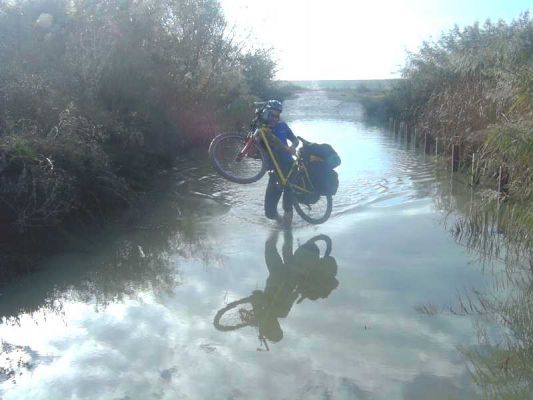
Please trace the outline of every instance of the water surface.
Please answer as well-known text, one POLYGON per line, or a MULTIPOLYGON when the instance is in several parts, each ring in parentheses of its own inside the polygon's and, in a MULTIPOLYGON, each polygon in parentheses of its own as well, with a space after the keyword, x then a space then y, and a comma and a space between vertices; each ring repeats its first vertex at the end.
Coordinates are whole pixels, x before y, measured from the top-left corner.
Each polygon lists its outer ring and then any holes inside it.
MULTIPOLYGON (((446 313, 431 315, 419 311, 429 305, 443 307, 457 303, 457 295, 473 289, 485 290, 491 279, 465 246, 459 245, 446 228, 448 198, 441 193, 451 182, 438 176, 431 161, 416 153, 381 128, 364 124, 359 105, 330 99, 322 92, 308 92, 286 103, 284 116, 295 133, 309 140, 333 144, 343 161, 339 171, 340 186, 329 222, 313 227, 296 217, 290 234, 263 217, 263 200, 266 178, 252 185, 234 185, 215 175, 203 150, 190 154, 170 173, 159 178, 157 189, 141 209, 129 211, 132 216, 46 262, 42 269, 2 289, 0 300, 2 352, 0 363, 6 369, 0 387, 2 399, 324 399, 474 399, 480 392, 473 384, 461 348, 475 348, 478 343, 472 318, 446 313), (252 323, 237 330, 220 331, 213 324, 214 316, 229 303, 252 296, 268 300, 275 315, 260 329, 252 323), (324 274, 306 263, 305 242, 319 234, 330 238, 335 268, 324 274)), ((317 241, 320 252, 323 256, 326 242, 317 241)))

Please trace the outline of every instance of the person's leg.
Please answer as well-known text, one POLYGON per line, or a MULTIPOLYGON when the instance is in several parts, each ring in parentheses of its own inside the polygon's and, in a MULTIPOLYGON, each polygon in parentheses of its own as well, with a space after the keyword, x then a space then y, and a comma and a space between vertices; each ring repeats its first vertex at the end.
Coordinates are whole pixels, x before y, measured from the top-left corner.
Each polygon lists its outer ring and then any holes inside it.
POLYGON ((293 208, 293 204, 292 195, 290 191, 291 190, 284 190, 283 193, 283 198, 282 203, 283 209, 286 213, 288 212, 292 212, 293 208))
POLYGON ((293 205, 292 194, 289 190, 285 190, 284 189, 283 194, 282 204, 284 212, 283 221, 282 221, 285 226, 289 226, 292 224, 293 212, 293 205))
MULTIPOLYGON (((292 192, 289 190, 284 190, 283 193, 282 206, 284 211, 284 215, 282 221, 283 224, 287 227, 291 226, 292 222, 293 212, 293 207, 292 192)), ((293 162, 288 162, 283 165, 284 173, 288 174, 291 169, 293 162)))
POLYGON ((271 173, 269 177, 267 188, 265 194, 264 206, 265 210, 265 216, 270 219, 279 219, 279 215, 277 211, 277 206, 279 202, 280 198, 282 194, 282 190, 277 183, 277 179, 275 174, 271 173))

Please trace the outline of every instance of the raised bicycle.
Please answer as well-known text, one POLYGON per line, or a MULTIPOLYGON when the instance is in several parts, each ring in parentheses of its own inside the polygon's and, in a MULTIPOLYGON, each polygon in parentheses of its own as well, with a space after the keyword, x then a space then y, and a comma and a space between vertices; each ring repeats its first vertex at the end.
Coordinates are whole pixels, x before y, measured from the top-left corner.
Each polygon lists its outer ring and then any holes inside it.
POLYGON ((302 219, 311 224, 320 224, 324 222, 330 217, 332 209, 332 195, 321 195, 314 186, 311 179, 308 167, 304 161, 303 152, 311 143, 298 136, 303 145, 298 151, 293 164, 289 171, 285 174, 274 154, 269 140, 276 140, 269 132, 267 127, 261 123, 257 115, 247 134, 233 133, 224 133, 215 137, 209 146, 209 156, 213 166, 218 173, 229 181, 241 184, 247 184, 255 182, 263 177, 271 164, 281 186, 290 191, 295 209, 302 219))

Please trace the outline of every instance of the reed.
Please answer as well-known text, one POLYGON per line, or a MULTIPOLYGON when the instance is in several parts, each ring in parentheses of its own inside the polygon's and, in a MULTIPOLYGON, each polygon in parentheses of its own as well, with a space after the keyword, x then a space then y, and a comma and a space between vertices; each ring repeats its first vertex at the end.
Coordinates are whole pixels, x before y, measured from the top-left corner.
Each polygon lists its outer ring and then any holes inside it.
POLYGON ((460 350, 467 360, 474 381, 482 390, 485 399, 526 399, 533 391, 532 349, 533 345, 533 248, 531 207, 523 202, 508 201, 504 202, 493 191, 472 193, 470 199, 450 193, 449 185, 442 184, 438 193, 436 205, 447 212, 446 227, 459 245, 464 246, 483 267, 483 272, 492 279, 481 288, 465 289, 458 295, 455 304, 446 305, 424 304, 417 307, 419 313, 429 316, 445 313, 473 318, 479 343, 474 346, 462 346, 460 350))
POLYGON ((409 54, 403 72, 403 78, 382 98, 381 107, 387 110, 381 115, 385 119, 392 118, 402 121, 422 132, 427 132, 428 143, 438 143, 438 155, 449 159, 452 155, 452 149, 461 148, 458 162, 464 170, 472 169, 472 154, 477 152, 476 182, 493 188, 502 166, 503 180, 502 189, 505 195, 523 199, 531 199, 531 179, 533 168, 533 150, 531 143, 533 136, 533 69, 532 58, 533 22, 526 11, 510 23, 499 21, 495 23, 488 21, 482 25, 476 23, 461 29, 457 27, 445 33, 436 42, 424 42, 418 51, 409 54))

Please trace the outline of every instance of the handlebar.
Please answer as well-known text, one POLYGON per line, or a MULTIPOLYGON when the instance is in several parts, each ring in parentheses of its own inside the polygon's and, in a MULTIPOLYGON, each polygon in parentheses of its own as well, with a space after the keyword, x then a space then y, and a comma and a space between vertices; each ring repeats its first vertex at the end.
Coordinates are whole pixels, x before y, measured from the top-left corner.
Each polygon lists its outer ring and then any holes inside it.
POLYGON ((312 143, 313 142, 310 142, 304 139, 300 136, 297 136, 297 137, 304 145, 308 145, 312 143))

